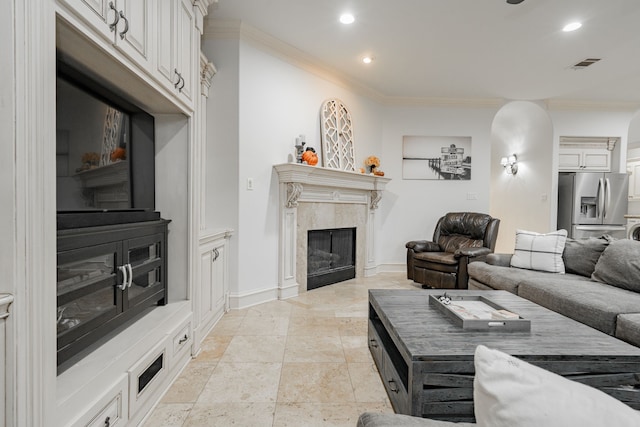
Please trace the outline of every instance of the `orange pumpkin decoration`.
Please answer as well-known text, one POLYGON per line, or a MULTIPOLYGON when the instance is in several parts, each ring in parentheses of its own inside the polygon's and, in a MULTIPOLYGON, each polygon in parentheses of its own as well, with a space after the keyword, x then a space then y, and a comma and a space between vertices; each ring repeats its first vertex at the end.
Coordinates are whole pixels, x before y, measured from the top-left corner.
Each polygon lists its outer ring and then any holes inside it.
POLYGON ((310 147, 306 149, 306 150, 302 155, 302 160, 306 162, 308 165, 315 166, 318 162, 318 157, 313 148, 310 147))

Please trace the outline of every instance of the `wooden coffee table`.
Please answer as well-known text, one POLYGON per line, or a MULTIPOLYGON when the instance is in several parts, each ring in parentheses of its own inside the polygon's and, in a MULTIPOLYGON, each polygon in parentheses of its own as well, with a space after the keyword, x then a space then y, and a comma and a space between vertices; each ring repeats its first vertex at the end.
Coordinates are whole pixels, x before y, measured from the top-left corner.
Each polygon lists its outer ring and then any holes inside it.
POLYGON ((429 303, 429 294, 442 295, 445 290, 369 290, 369 347, 394 409, 398 413, 454 421, 475 421, 473 403, 474 351, 479 344, 505 352, 528 362, 576 381, 593 386, 618 399, 635 409, 640 409, 640 348, 636 347, 505 291, 446 290, 449 295, 481 295, 532 322, 530 331, 522 332, 493 330, 489 331, 470 331, 462 329, 429 303))

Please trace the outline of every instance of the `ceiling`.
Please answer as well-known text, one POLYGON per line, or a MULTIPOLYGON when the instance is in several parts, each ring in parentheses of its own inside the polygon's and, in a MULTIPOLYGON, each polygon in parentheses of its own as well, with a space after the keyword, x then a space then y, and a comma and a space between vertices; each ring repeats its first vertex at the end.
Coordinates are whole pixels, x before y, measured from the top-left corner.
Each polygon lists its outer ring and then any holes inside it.
POLYGON ((261 31, 303 52, 314 61, 341 77, 356 82, 385 99, 503 99, 567 101, 582 103, 640 105, 640 0, 526 0, 518 5, 507 4, 504 0, 219 0, 211 6, 209 19, 241 21, 243 26, 261 31), (356 22, 348 26, 338 22, 339 14, 349 10, 356 18, 356 22), (571 66, 587 58, 602 59, 588 68, 576 70, 571 66), (568 33, 561 31, 564 25, 577 19, 584 24, 579 30, 568 33), (367 66, 360 61, 366 55, 374 56, 374 61, 367 66))

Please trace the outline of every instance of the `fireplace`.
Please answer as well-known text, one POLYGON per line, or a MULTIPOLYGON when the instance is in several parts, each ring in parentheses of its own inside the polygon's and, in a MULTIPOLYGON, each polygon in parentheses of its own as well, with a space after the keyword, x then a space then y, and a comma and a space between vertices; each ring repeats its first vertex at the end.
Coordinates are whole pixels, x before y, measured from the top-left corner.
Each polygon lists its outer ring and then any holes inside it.
POLYGON ((307 290, 351 279, 356 277, 355 257, 356 237, 356 227, 350 228, 315 230, 308 230, 307 271, 307 290))
POLYGON ((280 218, 278 299, 284 299, 296 296, 300 293, 309 290, 307 269, 308 265, 309 231, 318 230, 335 230, 349 228, 355 228, 353 239, 358 250, 351 255, 355 257, 355 277, 365 277, 375 274, 377 267, 375 255, 375 235, 377 227, 376 212, 385 186, 390 180, 389 178, 349 171, 292 163, 274 165, 280 184, 280 218))

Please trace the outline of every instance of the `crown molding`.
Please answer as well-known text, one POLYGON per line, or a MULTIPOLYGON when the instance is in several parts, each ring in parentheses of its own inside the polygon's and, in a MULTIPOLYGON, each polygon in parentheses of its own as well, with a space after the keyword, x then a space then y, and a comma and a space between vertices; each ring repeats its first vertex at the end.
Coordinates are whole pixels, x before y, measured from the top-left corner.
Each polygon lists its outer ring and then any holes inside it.
POLYGON ((634 102, 602 101, 579 100, 561 99, 549 99, 543 101, 548 110, 553 110, 560 111, 564 110, 595 111, 623 111, 634 112, 640 109, 640 103, 634 102))
MULTIPOLYGON (((274 37, 242 21, 221 20, 210 17, 206 19, 203 37, 206 39, 229 40, 241 40, 251 44, 289 63, 337 85, 367 97, 381 104, 392 106, 425 107, 499 108, 506 103, 517 99, 489 98, 410 97, 394 96, 389 96, 356 80, 333 68, 327 66, 318 59, 297 48, 274 37)), ((640 103, 632 102, 598 101, 562 99, 533 100, 540 103, 548 110, 611 111, 637 111, 640 107, 640 103)))

